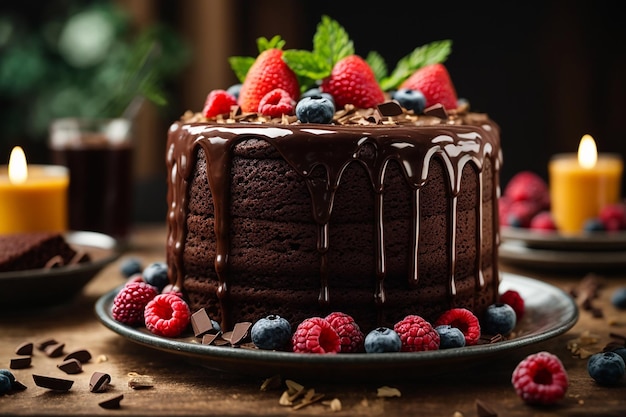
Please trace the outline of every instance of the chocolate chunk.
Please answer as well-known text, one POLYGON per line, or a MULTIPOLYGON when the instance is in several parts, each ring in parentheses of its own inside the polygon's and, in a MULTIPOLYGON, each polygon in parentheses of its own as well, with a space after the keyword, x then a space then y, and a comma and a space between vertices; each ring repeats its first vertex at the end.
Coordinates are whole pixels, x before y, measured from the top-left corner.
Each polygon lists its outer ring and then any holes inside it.
POLYGON ((50 346, 51 345, 59 343, 54 339, 52 338, 47 338, 49 339, 44 339, 40 341, 39 340, 36 344, 37 349, 44 351, 46 347, 50 346))
POLYGON ((33 374, 33 379, 36 385, 45 388, 53 390, 62 391, 68 391, 72 386, 74 381, 70 380, 63 379, 33 374))
POLYGON ((30 356, 26 356, 24 357, 16 358, 12 358, 10 361, 10 368, 13 369, 23 369, 27 368, 31 366, 31 358, 30 356))
POLYGON ((21 344, 16 348, 15 353, 19 355, 28 355, 28 356, 32 355, 33 349, 34 344, 31 342, 25 342, 21 344))
POLYGON ((82 372, 82 366, 81 362, 74 358, 70 358, 57 365, 58 368, 68 374, 76 374, 82 372))
POLYGON ((45 347, 44 351, 48 357, 58 357, 62 355, 65 344, 63 343, 55 343, 49 345, 45 347))
POLYGON ((76 359, 81 363, 83 364, 89 361, 92 357, 89 351, 85 350, 77 350, 65 356, 64 360, 72 359, 72 358, 76 359))
POLYGON ((431 106, 423 110, 425 115, 437 117, 441 119, 447 119, 448 115, 445 109, 442 104, 438 103, 431 106))
POLYGON ((219 336, 219 334, 204 334, 202 338, 202 344, 205 345, 210 345, 214 343, 215 341, 219 336))
POLYGON ((252 322, 242 322, 235 324, 230 339, 230 344, 234 346, 242 343, 246 341, 246 339, 250 337, 250 330, 252 326, 252 322))
POLYGON ((480 417, 498 417, 498 415, 496 411, 489 405, 482 401, 478 399, 476 401, 476 405, 477 415, 480 417))
POLYGON ((11 389, 14 391, 22 391, 27 389, 27 386, 23 384, 17 380, 14 380, 11 384, 11 389))
POLYGON ((110 375, 105 373, 99 372, 94 372, 91 377, 89 384, 91 392, 101 392, 107 389, 108 385, 111 381, 110 375))
POLYGON ((123 394, 119 394, 119 395, 98 403, 99 406, 106 409, 117 409, 121 408, 121 407, 120 403, 123 398, 123 394))
POLYGON ((383 117, 391 117, 401 115, 403 112, 402 108, 398 102, 394 101, 389 101, 378 105, 377 108, 380 113, 383 117))
POLYGON ((213 323, 207 312, 205 308, 201 308, 201 309, 195 312, 191 317, 191 322, 195 337, 200 337, 206 334, 218 334, 218 329, 214 327, 213 323))

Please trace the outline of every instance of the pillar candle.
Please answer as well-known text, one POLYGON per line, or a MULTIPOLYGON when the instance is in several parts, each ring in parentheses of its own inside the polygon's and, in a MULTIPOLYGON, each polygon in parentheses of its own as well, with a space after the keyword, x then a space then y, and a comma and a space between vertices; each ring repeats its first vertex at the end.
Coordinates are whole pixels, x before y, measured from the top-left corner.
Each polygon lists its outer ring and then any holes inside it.
POLYGON ((623 169, 623 161, 619 155, 603 153, 598 154, 595 143, 590 135, 586 135, 581 139, 578 154, 558 154, 553 156, 549 163, 549 174, 551 205, 551 211, 558 230, 565 234, 574 234, 582 232, 586 221, 593 218, 597 218, 603 206, 619 202, 620 196, 621 180, 623 169))
POLYGON ((67 230, 67 196, 69 181, 69 174, 67 168, 61 166, 47 165, 27 165, 25 157, 21 148, 17 147, 13 150, 8 166, 0 166, 0 234, 4 234, 41 231, 54 231, 62 232, 67 230))

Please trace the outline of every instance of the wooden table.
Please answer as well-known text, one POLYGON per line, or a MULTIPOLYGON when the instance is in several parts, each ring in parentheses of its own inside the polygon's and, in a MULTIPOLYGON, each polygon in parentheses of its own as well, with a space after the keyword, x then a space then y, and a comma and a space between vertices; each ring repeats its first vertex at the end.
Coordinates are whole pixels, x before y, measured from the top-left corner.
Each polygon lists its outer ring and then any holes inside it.
MULTIPOLYGON (((0 415, 127 415, 131 416, 192 415, 247 416, 293 415, 382 416, 400 415, 457 416, 477 416, 477 399, 488 406, 499 416, 626 416, 626 382, 611 388, 598 386, 587 374, 586 360, 574 356, 568 348, 568 342, 590 331, 600 338, 589 350, 600 350, 610 339, 610 333, 626 333, 626 312, 614 310, 609 301, 613 289, 626 285, 626 270, 617 275, 602 275, 604 284, 593 305, 602 307, 604 317, 598 319, 588 310, 581 308, 578 323, 565 334, 538 344, 513 351, 508 355, 440 375, 415 376, 414 381, 385 384, 399 390, 400 397, 377 396, 381 384, 365 382, 347 383, 340 381, 296 381, 324 395, 324 400, 338 399, 341 410, 332 411, 329 402, 318 402, 297 410, 278 404, 285 385, 266 390, 261 389, 264 379, 215 372, 183 360, 180 356, 141 346, 118 335, 101 324, 94 313, 94 304, 98 298, 124 282, 120 272, 120 264, 127 255, 139 256, 145 263, 164 260, 165 228, 161 226, 138 227, 130 250, 95 277, 78 297, 63 305, 32 311, 5 311, 0 316, 0 368, 8 368, 17 346, 26 341, 36 342, 50 337, 65 344, 65 353, 86 348, 93 356, 78 375, 66 375, 57 368, 59 358, 51 358, 35 349, 30 368, 12 370, 18 380, 27 386, 26 390, 0 396, 0 415), (542 350, 547 350, 559 356, 568 371, 570 386, 565 399, 551 407, 533 407, 525 405, 516 395, 510 381, 513 368, 527 355, 542 350), (35 385, 32 377, 34 373, 75 380, 73 387, 67 392, 50 391, 35 385), (89 378, 96 371, 108 373, 113 380, 105 393, 89 392, 89 378), (130 372, 153 377, 153 387, 144 389, 131 389, 128 384, 130 372), (109 410, 101 408, 97 403, 122 393, 121 409, 109 410)), ((586 271, 570 275, 516 270, 503 265, 503 270, 541 279, 568 291, 577 286, 586 271)))

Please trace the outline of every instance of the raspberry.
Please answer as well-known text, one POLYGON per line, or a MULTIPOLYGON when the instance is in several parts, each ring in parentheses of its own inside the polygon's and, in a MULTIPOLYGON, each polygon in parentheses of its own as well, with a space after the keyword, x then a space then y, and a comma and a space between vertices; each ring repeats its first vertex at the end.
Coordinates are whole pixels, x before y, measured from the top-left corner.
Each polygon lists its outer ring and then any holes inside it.
POLYGON ((298 353, 338 353, 341 349, 341 343, 339 335, 332 327, 329 322, 319 316, 303 320, 298 326, 292 337, 292 351, 298 353))
POLYGON ((325 318, 330 324, 332 328, 336 331, 340 338, 341 346, 341 353, 349 353, 362 352, 364 349, 364 342, 365 336, 358 325, 350 315, 340 312, 333 312, 325 318))
POLYGON ((548 405, 556 402, 564 397, 568 386, 568 377, 562 363, 557 356, 545 351, 542 351, 528 356, 517 365, 512 375, 512 383, 516 391, 517 395, 529 404, 535 404, 548 405))
POLYGON ((498 200, 498 208, 499 220, 499 224, 503 226, 508 226, 508 214, 510 210, 510 207, 512 203, 511 199, 505 196, 501 196, 498 200))
POLYGON ((401 351, 406 352, 427 351, 439 349, 440 339, 439 335, 430 323, 418 315, 409 315, 394 325, 394 331, 399 335, 402 342, 402 346, 401 351))
POLYGON ((547 183, 538 175, 530 171, 521 171, 512 177, 505 188, 503 195, 510 199, 511 202, 528 201, 534 202, 541 209, 545 209, 549 207, 550 202, 549 189, 547 183))
POLYGON ((601 208, 599 215, 600 220, 603 224, 606 231, 617 231, 626 229, 626 204, 617 203, 607 205, 601 208))
POLYGON ((525 312, 525 303, 518 291, 512 290, 508 290, 500 295, 500 302, 511 306, 515 312, 517 321, 519 322, 523 316, 525 312))
POLYGON ((237 106, 237 98, 224 89, 211 90, 206 99, 202 113, 205 117, 210 118, 215 117, 221 114, 227 114, 230 112, 231 106, 237 106))
POLYGON ((557 228, 552 215, 550 211, 546 210, 543 210, 538 213, 532 217, 529 225, 530 229, 537 230, 556 230, 557 228))
POLYGON ((532 218, 539 213, 543 209, 536 202, 532 201, 520 200, 522 201, 515 201, 511 202, 504 220, 504 224, 514 227, 526 228, 530 227, 532 218))
POLYGON ((465 338, 465 345, 469 346, 476 345, 481 335, 481 330, 479 320, 470 310, 463 308, 453 308, 443 313, 435 322, 435 327, 443 325, 449 325, 459 329, 463 334, 465 338))
POLYGON ((177 337, 183 332, 190 322, 191 312, 186 302, 178 296, 172 293, 160 294, 154 297, 145 307, 145 325, 150 332, 157 335, 167 337, 177 337))
POLYGON ((144 282, 127 282, 114 298, 112 309, 112 316, 118 322, 133 326, 144 323, 144 310, 149 301, 153 299, 158 294, 158 290, 154 287, 144 282))
POLYGON ((290 115, 294 114, 296 103, 286 90, 276 88, 261 98, 258 108, 258 112, 263 115, 271 117, 280 117, 283 115, 290 115))

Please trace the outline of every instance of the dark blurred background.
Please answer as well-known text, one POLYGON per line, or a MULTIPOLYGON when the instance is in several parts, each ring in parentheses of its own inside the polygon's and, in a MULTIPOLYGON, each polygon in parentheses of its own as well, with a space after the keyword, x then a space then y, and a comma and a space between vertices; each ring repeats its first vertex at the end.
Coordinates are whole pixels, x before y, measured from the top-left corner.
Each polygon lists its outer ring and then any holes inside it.
MULTIPOLYGON (((594 137, 600 152, 615 152, 626 156, 626 134, 622 128, 626 111, 626 27, 622 17, 609 2, 591 0, 531 2, 431 2, 397 1, 393 3, 327 0, 183 0, 175 2, 164 0, 117 0, 103 3, 120 8, 128 18, 116 23, 121 41, 127 41, 157 25, 165 29, 171 51, 161 58, 166 67, 160 85, 167 104, 144 103, 136 117, 137 150, 136 159, 136 196, 135 218, 139 221, 163 221, 165 217, 165 182, 164 149, 168 124, 188 109, 200 111, 210 89, 227 87, 237 81, 226 60, 233 55, 257 56, 256 39, 280 34, 287 42, 286 47, 310 49, 313 33, 322 15, 327 14, 344 26, 354 42, 357 53, 365 56, 371 49, 381 53, 390 67, 416 47, 435 40, 452 39, 453 52, 446 63, 459 95, 469 101, 473 110, 487 113, 500 125, 504 158, 501 181, 504 185, 517 172, 530 169, 547 179, 547 164, 551 155, 561 152, 575 152, 581 137, 588 132, 594 137)), ((28 55, 41 42, 49 41, 75 13, 103 2, 67 0, 34 1, 24 0, 18 2, 3 2, 0 6, 0 87, 11 86, 12 94, 0 89, 0 163, 6 163, 11 148, 19 144, 25 147, 30 162, 47 162, 45 116, 33 115, 34 108, 46 108, 45 93, 55 81, 50 72, 36 72, 37 65, 54 65, 53 53, 33 58, 28 55), (21 52, 18 70, 5 67, 9 50, 21 52), (30 87, 15 94, 25 77, 36 78, 30 87)), ((56 107, 57 114, 64 109, 56 107)))

